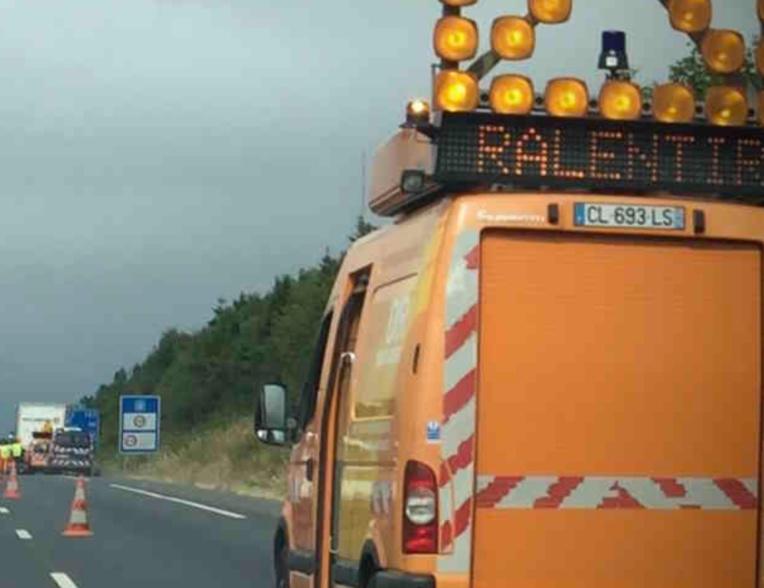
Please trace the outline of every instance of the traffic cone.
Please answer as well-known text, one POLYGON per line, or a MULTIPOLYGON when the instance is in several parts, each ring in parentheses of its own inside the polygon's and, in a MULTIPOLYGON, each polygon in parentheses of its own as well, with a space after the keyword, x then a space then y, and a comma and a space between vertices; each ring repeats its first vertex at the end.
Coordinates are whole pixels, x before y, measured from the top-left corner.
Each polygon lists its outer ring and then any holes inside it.
POLYGON ((3 496, 6 499, 20 499, 21 495, 18 482, 15 464, 15 461, 11 460, 10 463, 10 471, 3 496))
POLYGON ((68 537, 87 537, 92 535, 87 518, 87 502, 85 492, 85 484, 84 479, 81 475, 78 479, 74 496, 71 506, 70 518, 67 526, 62 534, 68 537))

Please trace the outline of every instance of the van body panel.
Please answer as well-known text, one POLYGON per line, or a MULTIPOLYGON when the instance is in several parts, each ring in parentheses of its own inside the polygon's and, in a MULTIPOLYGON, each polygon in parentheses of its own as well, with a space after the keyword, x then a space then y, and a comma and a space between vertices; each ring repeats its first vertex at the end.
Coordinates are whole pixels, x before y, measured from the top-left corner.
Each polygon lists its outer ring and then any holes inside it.
MULTIPOLYGON (((361 566, 363 551, 371 546, 380 568, 433 577, 437 588, 469 588, 500 584, 541 587, 553 584, 630 586, 709 585, 723 576, 725 585, 753 585, 757 559, 760 430, 760 247, 764 233, 764 210, 748 206, 693 199, 605 195, 497 192, 447 197, 355 242, 345 256, 326 309, 334 312, 314 412, 291 456, 289 508, 283 509, 291 548, 314 557, 316 574, 291 573, 292 586, 327 588, 331 558, 341 557, 344 566, 361 566), (677 498, 673 508, 517 508, 516 494, 487 491, 498 504, 486 507, 486 491, 495 480, 505 487, 520 475, 537 485, 548 477, 571 485, 569 478, 584 477, 607 498, 622 499, 647 480, 671 493, 687 483, 690 497, 698 493, 694 485, 720 479, 745 508, 697 509, 677 498), (439 552, 433 555, 405 555, 402 548, 403 472, 408 459, 424 462, 438 474, 439 552), (684 230, 582 228, 574 225, 573 208, 576 202, 684 206, 687 220, 684 230), (352 275, 366 267, 371 269, 350 386, 343 399, 329 394, 339 318, 352 290, 352 275), (556 369, 552 383, 567 393, 557 404, 549 393, 526 394, 525 417, 516 409, 521 390, 513 383, 508 396, 490 392, 490 380, 515 377, 526 387, 547 377, 545 369, 598 342, 599 355, 582 356, 598 369, 556 369), (558 267, 556 254, 540 251, 559 243, 579 248, 566 267, 558 267), (569 350, 564 344, 566 322, 587 332, 569 350), (329 555, 331 523, 338 516, 338 555, 329 555), (514 244, 510 253, 481 249, 493 239, 514 244), (596 314, 582 302, 609 293, 596 314), (704 213, 705 227, 696 235, 692 220, 694 210, 704 213), (631 313, 616 323, 618 295, 631 313), (304 465, 313 459, 317 475, 308 483, 304 465), (552 223, 548 205, 556 204, 560 219, 552 223), (571 299, 580 310, 570 316, 564 311, 571 299), (337 458, 343 463, 337 481, 332 476, 337 458), (632 261, 615 265, 616 250, 632 261), (715 328, 727 342, 707 339, 715 328), (690 560, 702 562, 702 568, 682 569, 690 560), (651 382, 640 398, 639 379, 651 382), (510 453, 502 450, 510 441, 520 448, 510 453), (728 403, 732 387, 739 402, 728 403), (633 358, 643 369, 627 368, 633 358), (682 353, 674 364, 665 356, 682 353), (720 313, 702 312, 718 305, 720 313), (338 415, 322 423, 323 414, 338 415)), ((585 505, 598 499, 585 485, 585 505)))
POLYGON ((482 239, 477 480, 474 580, 476 588, 493 586, 497 577, 519 587, 586 586, 750 586, 755 585, 758 513, 756 501, 760 446, 761 350, 761 256, 757 245, 714 241, 672 240, 639 237, 518 233, 488 230, 482 239), (503 549, 492 547, 501 536, 503 549))
POLYGON ((646 512, 634 510, 573 511, 533 510, 504 511, 478 508, 473 586, 477 588, 496 586, 496 578, 506 578, 507 586, 535 586, 545 588, 562 584, 575 588, 587 586, 646 587, 734 586, 755 587, 756 556, 753 540, 757 532, 755 514, 711 512, 669 511, 646 512), (501 537, 501 548, 496 547, 497 537, 501 537), (740 552, 734 551, 744 543, 746 547, 740 552), (494 537, 492 545, 486 544, 490 537, 494 537))
POLYGON ((309 492, 315 524, 309 529, 315 538, 311 546, 321 578, 315 585, 327 585, 332 560, 359 565, 363 549, 371 542, 380 565, 388 567, 390 555, 400 551, 399 531, 401 524, 397 487, 399 446, 394 440, 406 436, 399 428, 409 425, 398 417, 417 405, 416 398, 400 394, 411 374, 412 357, 432 306, 424 302, 432 296, 435 257, 439 254, 447 203, 438 203, 416 217, 372 233, 353 244, 344 259, 331 294, 327 312, 333 312, 334 319, 326 350, 315 415, 292 454, 292 462, 312 457, 323 476, 317 475, 309 492), (352 290, 353 275, 370 269, 355 351, 356 357, 345 394, 334 394, 332 377, 337 346, 337 324, 352 290), (329 529, 336 516, 336 555, 328 555, 329 529), (336 447, 329 443, 322 455, 323 442, 336 437, 336 447), (322 553, 315 552, 323 535, 322 553), (322 416, 327 413, 333 415, 322 424, 322 416))
POLYGON ((337 504, 339 520, 338 558, 359 562, 366 541, 382 541, 375 549, 378 557, 400 552, 399 532, 401 512, 395 512, 398 480, 400 445, 396 440, 403 438, 401 414, 408 414, 416 404, 416 395, 400 394, 409 389, 414 354, 422 326, 430 309, 421 302, 431 296, 431 266, 440 247, 444 206, 436 206, 420 218, 394 227, 396 239, 379 239, 380 235, 371 234, 358 244, 358 256, 349 253, 346 263, 349 276, 359 267, 372 267, 350 388, 346 398, 340 398, 338 459, 342 462, 342 479, 338 485, 341 496, 337 504))

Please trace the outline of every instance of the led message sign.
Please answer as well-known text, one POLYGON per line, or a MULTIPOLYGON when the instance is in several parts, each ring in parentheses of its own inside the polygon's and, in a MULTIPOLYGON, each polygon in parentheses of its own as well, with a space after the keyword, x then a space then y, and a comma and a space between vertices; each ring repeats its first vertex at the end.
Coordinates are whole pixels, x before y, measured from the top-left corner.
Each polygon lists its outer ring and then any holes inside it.
POLYGON ((540 116, 505 116, 486 113, 445 113, 437 138, 436 181, 446 183, 504 184, 527 188, 545 187, 640 192, 664 191, 677 194, 715 194, 735 197, 764 198, 764 129, 748 127, 723 127, 704 125, 672 125, 638 121, 630 122, 595 119, 570 119, 540 116))

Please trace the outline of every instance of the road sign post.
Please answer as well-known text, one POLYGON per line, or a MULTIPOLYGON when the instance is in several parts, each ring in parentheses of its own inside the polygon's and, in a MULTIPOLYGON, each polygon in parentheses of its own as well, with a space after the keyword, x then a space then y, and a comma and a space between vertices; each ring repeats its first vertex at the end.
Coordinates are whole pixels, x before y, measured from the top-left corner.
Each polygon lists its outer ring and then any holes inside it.
POLYGON ((161 397, 153 395, 125 395, 120 397, 120 417, 119 452, 125 454, 148 454, 157 452, 159 448, 160 434, 161 397))

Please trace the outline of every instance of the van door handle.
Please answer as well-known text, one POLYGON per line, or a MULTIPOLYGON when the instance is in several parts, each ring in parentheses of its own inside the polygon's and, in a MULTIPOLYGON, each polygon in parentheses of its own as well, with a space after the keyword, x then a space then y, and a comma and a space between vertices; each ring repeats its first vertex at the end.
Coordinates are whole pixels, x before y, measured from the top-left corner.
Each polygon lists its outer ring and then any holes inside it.
POLYGON ((305 464, 306 470, 306 480, 311 482, 313 481, 314 469, 314 461, 312 458, 307 460, 305 464))

